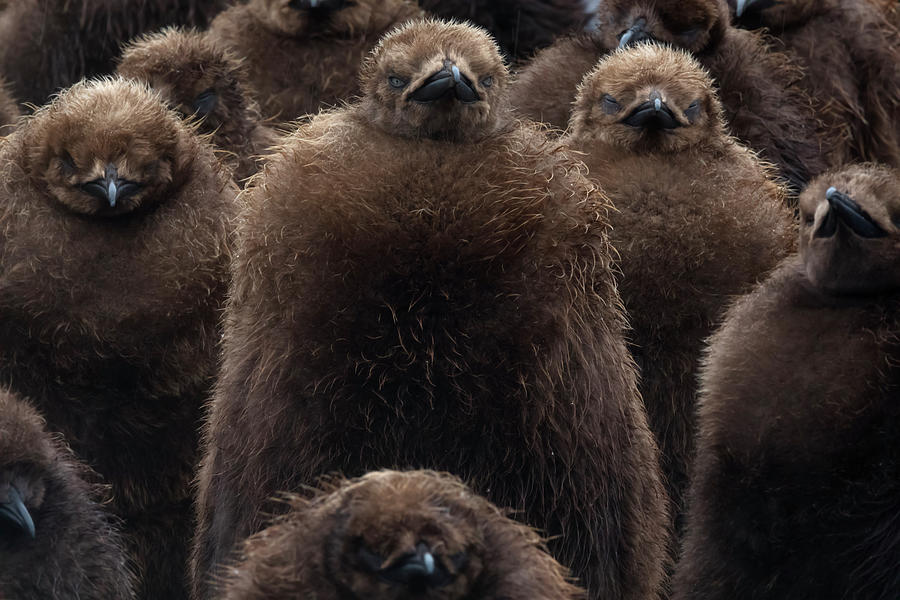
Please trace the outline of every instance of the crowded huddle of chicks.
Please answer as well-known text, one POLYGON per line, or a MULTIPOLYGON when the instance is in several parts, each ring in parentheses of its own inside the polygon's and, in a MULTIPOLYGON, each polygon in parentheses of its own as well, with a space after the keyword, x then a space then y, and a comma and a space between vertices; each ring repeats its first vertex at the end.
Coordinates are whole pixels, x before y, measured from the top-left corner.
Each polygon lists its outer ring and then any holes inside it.
POLYGON ((900 588, 900 3, 885 0, 0 0, 0 599, 457 600, 898 600, 900 588))

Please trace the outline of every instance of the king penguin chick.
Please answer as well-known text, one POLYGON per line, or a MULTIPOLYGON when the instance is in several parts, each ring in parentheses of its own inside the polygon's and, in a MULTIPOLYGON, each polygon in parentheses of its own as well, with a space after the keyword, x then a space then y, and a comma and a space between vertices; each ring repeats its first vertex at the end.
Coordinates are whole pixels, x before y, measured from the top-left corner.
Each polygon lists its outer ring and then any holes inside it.
POLYGON ((112 79, 77 84, 23 122, 0 146, 0 224, 0 381, 31 400, 47 418, 50 430, 62 432, 75 452, 112 485, 112 510, 124 520, 129 546, 142 575, 140 595, 145 598, 184 598, 191 497, 200 411, 216 370, 219 318, 228 282, 231 219, 235 216, 237 189, 206 144, 141 83, 112 79))
POLYGON ((623 317, 611 267, 606 200, 582 173, 584 166, 531 123, 517 123, 508 110, 508 74, 497 47, 485 31, 472 26, 429 21, 410 24, 387 36, 363 65, 363 100, 344 109, 322 113, 289 137, 251 186, 239 226, 233 285, 226 317, 224 363, 210 415, 199 482, 198 540, 195 549, 195 583, 200 590, 242 539, 262 528, 265 514, 278 511, 268 500, 279 491, 295 492, 331 471, 354 477, 379 468, 431 468, 458 474, 496 505, 513 508, 524 521, 552 537, 551 551, 588 589, 590 598, 649 598, 659 591, 667 545, 667 513, 657 454, 636 387, 633 364, 623 340, 623 317))
POLYGON ((589 0, 420 0, 421 6, 431 14, 446 19, 468 20, 489 30, 495 37, 503 50, 511 56, 528 57, 537 49, 548 46, 560 35, 582 30, 591 22, 593 5, 597 2, 589 0))
POLYGON ((186 116, 200 118, 199 131, 210 136, 215 146, 227 153, 223 160, 233 171, 238 182, 258 172, 257 160, 278 140, 275 131, 261 123, 259 107, 250 92, 246 74, 240 62, 228 52, 215 46, 204 33, 169 29, 137 40, 124 50, 117 72, 121 76, 143 81, 159 92, 172 108, 186 116))
POLYGON ((572 600, 584 598, 583 592, 566 581, 564 569, 547 554, 540 538, 533 530, 506 517, 500 510, 452 476, 429 471, 381 471, 367 474, 359 479, 332 483, 310 498, 290 497, 290 512, 244 543, 242 561, 231 570, 230 583, 223 597, 227 600, 286 600, 310 596, 322 600, 361 598, 372 600, 572 600))
POLYGON ((0 391, 0 566, 0 598, 12 600, 44 599, 61 600, 102 600, 135 598, 121 538, 114 528, 109 516, 96 502, 100 494, 98 487, 87 484, 83 478, 88 471, 72 457, 70 452, 48 434, 44 422, 33 408, 8 392, 0 391))
POLYGON ((0 76, 0 137, 7 134, 11 128, 6 126, 13 124, 18 119, 20 112, 16 102, 9 90, 5 81, 0 76))
POLYGON ((675 580, 675 598, 735 600, 757 598, 888 600, 900 597, 900 357, 900 172, 883 166, 858 165, 827 173, 813 182, 801 197, 800 253, 786 260, 769 279, 731 308, 722 329, 713 336, 702 376, 697 457, 692 481, 684 551, 675 580))
POLYGON ((750 27, 766 27, 791 53, 804 70, 802 84, 819 106, 819 114, 829 131, 828 138, 831 142, 825 148, 831 165, 836 167, 847 163, 870 160, 900 167, 900 32, 888 22, 883 9, 866 2, 851 0, 786 0, 776 3, 766 0, 731 0, 739 24, 750 27))
POLYGON ((583 153, 591 176, 609 196, 617 210, 611 214, 611 242, 618 252, 622 277, 619 288, 632 326, 632 350, 641 369, 640 387, 651 425, 661 449, 663 470, 669 485, 674 517, 680 513, 693 444, 696 379, 703 342, 723 312, 729 297, 745 292, 785 257, 795 241, 790 212, 784 203, 782 190, 769 179, 754 154, 727 134, 721 107, 707 73, 687 53, 653 44, 620 50, 603 59, 583 82, 574 108, 568 143, 583 153))
POLYGON ((712 76, 732 134, 777 167, 780 175, 797 193, 812 176, 824 170, 817 120, 809 99, 797 83, 802 75, 785 54, 770 49, 761 35, 729 26, 729 10, 724 0, 601 0, 596 17, 597 30, 592 33, 563 39, 541 53, 521 72, 513 93, 517 108, 522 114, 560 128, 565 127, 578 85, 599 59, 610 51, 642 41, 653 40, 689 51, 712 76))
POLYGON ((39 106, 47 102, 51 95, 85 78, 108 74, 115 69, 114 59, 120 54, 120 45, 134 37, 170 24, 205 26, 226 4, 225 0, 15 0, 0 12, 0 73, 6 73, 16 98, 39 106))
POLYGON ((401 22, 422 16, 419 7, 410 0, 250 0, 244 4, 235 5, 218 16, 211 25, 209 33, 215 41, 244 59, 256 95, 260 99, 265 117, 289 121, 304 115, 316 113, 321 107, 335 105, 359 93, 358 69, 361 61, 384 33, 401 22))

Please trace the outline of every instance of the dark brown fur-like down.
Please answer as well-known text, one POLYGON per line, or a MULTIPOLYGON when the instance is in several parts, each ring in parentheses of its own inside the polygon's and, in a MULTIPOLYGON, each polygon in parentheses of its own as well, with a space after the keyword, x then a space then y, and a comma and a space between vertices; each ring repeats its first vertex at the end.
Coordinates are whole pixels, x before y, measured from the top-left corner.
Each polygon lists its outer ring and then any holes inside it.
POLYGON ((692 482, 684 553, 676 574, 674 598, 737 600, 759 598, 893 600, 900 595, 900 354, 900 173, 869 165, 830 172, 815 180, 801 197, 801 253, 786 260, 770 279, 730 308, 724 327, 713 337, 702 375, 697 456, 692 482), (825 194, 831 185, 855 202, 858 223, 875 224, 883 235, 869 239, 852 232, 846 219, 837 217, 825 194))
POLYGON ((592 598, 651 598, 659 591, 667 545, 667 515, 657 455, 636 388, 634 370, 622 337, 623 317, 611 267, 606 198, 582 174, 584 166, 530 124, 516 124, 507 109, 507 74, 496 47, 480 28, 429 22, 410 26, 387 38, 364 67, 364 99, 358 104, 318 116, 290 137, 251 186, 240 224, 226 324, 224 362, 206 434, 206 451, 199 478, 199 518, 194 570, 200 598, 215 566, 227 560, 239 541, 262 528, 266 512, 279 510, 269 499, 279 491, 296 491, 334 470, 351 478, 378 468, 430 468, 458 474, 496 505, 512 508, 522 520, 550 536, 553 555, 579 578, 592 598), (449 68, 447 60, 481 99, 468 105, 448 98, 430 104, 413 101, 436 72, 449 68))
POLYGON ((207 145, 203 143, 143 85, 120 79, 78 84, 29 118, 0 147, 0 380, 33 400, 48 420, 50 430, 62 432, 75 452, 112 485, 112 508, 124 521, 129 543, 142 577, 140 595, 145 598, 176 598, 185 596, 186 544, 190 529, 190 483, 194 472, 199 414, 215 373, 220 313, 228 283, 230 221, 236 212, 236 188, 207 145), (113 169, 117 169, 118 187, 123 193, 114 207, 86 191, 85 185, 113 169))
POLYGON ((723 313, 730 298, 748 290, 783 259, 794 245, 795 233, 782 190, 770 180, 753 153, 726 134, 721 107, 708 76, 689 54, 650 43, 608 55, 585 79, 579 93, 567 142, 582 152, 591 176, 609 196, 617 210, 610 214, 612 245, 617 249, 622 276, 619 288, 632 326, 632 351, 641 369, 640 388, 651 426, 660 446, 675 518, 680 515, 693 446, 696 384, 702 345, 723 313), (679 127, 669 131, 636 128, 621 122, 654 93, 677 117, 679 127))
POLYGON ((468 20, 489 30, 495 37, 503 50, 511 56, 527 57, 536 50, 550 45, 558 36, 581 30, 588 24, 592 16, 588 6, 593 3, 588 0, 420 0, 421 7, 438 17, 468 20))
POLYGON ((359 93, 358 71, 361 61, 384 33, 398 24, 423 14, 412 0, 357 0, 342 8, 313 11, 286 0, 250 0, 247 4, 233 6, 215 19, 208 32, 214 40, 244 59, 252 86, 261 104, 265 117, 288 121, 350 99, 359 93))
POLYGON ((900 167, 900 32, 886 20, 884 11, 868 2, 853 0, 789 0, 768 8, 762 8, 766 3, 751 4, 738 20, 740 24, 751 27, 763 26, 782 43, 804 70, 804 76, 801 83, 815 101, 827 133, 825 151, 832 166, 839 166, 850 162, 873 161, 900 167))
POLYGON ((779 175, 798 192, 811 177, 824 170, 818 123, 809 98, 798 84, 802 75, 785 54, 775 51, 760 34, 734 28, 728 24, 729 12, 724 0, 603 0, 598 11, 598 29, 592 33, 563 39, 540 53, 520 73, 512 94, 515 107, 526 116, 564 129, 578 85, 597 60, 618 46, 621 35, 639 19, 646 19, 646 33, 654 39, 689 51, 712 76, 732 134, 778 168, 779 175))
POLYGON ((229 569, 228 584, 223 597, 228 600, 289 600, 314 596, 319 600, 340 600, 348 597, 373 600, 579 600, 585 594, 566 580, 566 570, 548 555, 541 539, 532 529, 508 518, 502 511, 464 485, 455 477, 430 471, 378 471, 356 479, 330 483, 312 497, 289 496, 290 512, 243 544, 240 563, 229 569), (426 575, 428 563, 433 565, 431 574, 426 575))
POLYGON ((259 159, 277 140, 276 132, 262 123, 259 108, 250 90, 245 70, 241 62, 229 52, 216 46, 205 33, 168 29, 137 40, 124 50, 117 72, 121 76, 144 81, 160 93, 170 106, 186 117, 193 116, 199 119, 198 130, 210 136, 211 142, 226 153, 220 157, 233 171, 238 182, 257 173, 259 159))
POLYGON ((226 0, 14 0, 0 14, 0 73, 5 73, 17 99, 42 106, 52 94, 84 78, 111 73, 115 67, 114 60, 120 53, 120 45, 138 35, 172 24, 204 26, 226 5, 226 0))
POLYGON ((110 518, 97 502, 103 498, 102 488, 85 483, 93 475, 74 459, 70 451, 48 433, 44 421, 31 406, 6 391, 0 391, 0 568, 0 598, 11 600, 47 599, 60 600, 106 600, 135 598, 121 538, 110 518), (33 535, 20 522, 10 521, 9 508, 31 520, 33 535))
POLYGON ((19 116, 20 112, 17 104, 9 90, 6 83, 2 77, 0 77, 0 136, 6 135, 10 131, 10 127, 4 127, 15 122, 19 116))

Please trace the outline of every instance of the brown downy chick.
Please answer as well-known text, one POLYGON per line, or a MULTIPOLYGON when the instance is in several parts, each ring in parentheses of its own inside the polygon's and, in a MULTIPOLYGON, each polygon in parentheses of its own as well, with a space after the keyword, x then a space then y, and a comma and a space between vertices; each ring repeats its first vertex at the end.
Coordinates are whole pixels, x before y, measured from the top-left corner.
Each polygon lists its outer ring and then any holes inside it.
POLYGON ((490 31, 497 40, 504 52, 514 57, 528 57, 537 49, 548 46, 560 35, 583 30, 591 21, 593 0, 420 0, 421 6, 431 14, 446 19, 468 20, 490 31))
POLYGON ((85 482, 84 476, 90 477, 89 471, 77 462, 68 450, 47 432, 43 420, 32 407, 8 392, 0 391, 0 598, 12 600, 42 599, 65 600, 105 600, 134 598, 131 574, 128 569, 122 539, 112 525, 110 518, 96 502, 101 495, 99 488, 85 482))
POLYGON ((649 598, 659 591, 667 546, 665 497, 658 470, 658 458, 637 391, 632 362, 623 341, 623 317, 611 267, 606 200, 583 175, 583 165, 531 123, 516 122, 507 107, 508 75, 495 43, 481 28, 427 20, 407 25, 386 37, 362 67, 363 97, 360 103, 318 115, 289 138, 251 185, 240 221, 233 285, 226 317, 224 361, 205 436, 206 452, 199 478, 199 517, 194 570, 199 599, 209 597, 206 582, 244 538, 263 528, 273 494, 300 490, 331 471, 354 477, 379 468, 431 468, 461 475, 493 503, 518 510, 517 516, 551 536, 550 550, 587 587, 590 598, 649 598))
POLYGON ((129 545, 142 574, 140 596, 147 598, 183 598, 187 540, 190 529, 190 482, 193 477, 200 410, 215 375, 220 313, 229 277, 231 219, 235 216, 237 188, 207 146, 144 85, 123 80, 113 79, 77 84, 21 123, 0 147, 0 291, 0 381, 33 400, 54 431, 62 432, 76 453, 112 485, 112 510, 124 520, 129 545))
POLYGON ((18 119, 20 112, 17 104, 2 77, 0 77, 0 136, 6 135, 10 132, 11 128, 6 126, 12 125, 18 119))
POLYGON ((124 50, 117 72, 121 76, 143 81, 159 92, 172 108, 181 114, 199 119, 198 130, 211 136, 211 140, 218 148, 227 152, 222 159, 233 171, 238 182, 258 172, 257 159, 278 141, 275 131, 261 123, 259 108, 249 89, 247 75, 240 62, 228 52, 214 45, 205 33, 168 29, 137 40, 124 50))
POLYGON ((674 598, 687 600, 763 598, 889 600, 900 596, 900 430, 900 172, 881 166, 858 165, 827 173, 813 182, 801 197, 800 254, 786 260, 766 282, 732 306, 722 329, 713 336, 702 376, 697 457, 693 474, 684 553, 676 574, 674 598))
POLYGON ((285 600, 315 595, 318 600, 337 600, 349 597, 377 600, 574 600, 584 598, 584 592, 567 582, 565 569, 546 553, 541 539, 533 530, 506 517, 497 507, 474 493, 454 476, 428 471, 384 471, 370 473, 358 479, 334 483, 310 498, 290 497, 290 512, 266 529, 250 538, 243 546, 242 562, 231 569, 225 600, 285 600))
POLYGON ((651 425, 661 449, 664 474, 668 482, 674 517, 679 517, 693 449, 696 378, 702 346, 732 296, 745 292, 784 258, 795 240, 790 211, 784 206, 782 190, 770 180, 753 153, 727 134, 721 107, 708 74, 687 53, 653 44, 638 45, 606 56, 584 80, 577 99, 567 142, 583 153, 590 175, 611 198, 617 210, 611 214, 611 243, 617 249, 622 276, 619 288, 632 326, 632 351, 641 369, 640 387, 651 425))
POLYGON ((819 114, 829 133, 824 150, 831 166, 869 160, 900 167, 900 32, 886 20, 884 11, 868 2, 853 0, 786 0, 776 3, 766 0, 731 0, 739 25, 747 27, 764 27, 784 45, 804 71, 802 84, 817 104, 819 114))
POLYGON ((404 21, 420 17, 422 13, 414 1, 407 0, 250 0, 246 4, 235 5, 218 16, 211 25, 209 34, 216 43, 229 49, 236 55, 244 59, 253 89, 262 104, 264 117, 288 121, 350 99, 359 93, 359 64, 383 34, 404 21))
POLYGON ((601 0, 596 19, 597 29, 593 33, 561 40, 540 54, 521 72, 513 94, 517 109, 526 116, 562 128, 566 126, 578 84, 600 57, 617 48, 644 41, 655 40, 690 52, 711 75, 733 135, 777 167, 780 176, 798 192, 811 177, 824 169, 816 118, 809 99, 797 84, 801 74, 785 55, 771 49, 760 35, 730 26, 728 8, 723 0, 601 0))
POLYGON ((115 59, 121 52, 120 46, 134 37, 167 25, 185 25, 204 26, 227 4, 224 0, 16 0, 0 11, 0 72, 7 74, 16 98, 39 106, 49 101, 50 96, 84 78, 110 74, 115 68, 115 59))

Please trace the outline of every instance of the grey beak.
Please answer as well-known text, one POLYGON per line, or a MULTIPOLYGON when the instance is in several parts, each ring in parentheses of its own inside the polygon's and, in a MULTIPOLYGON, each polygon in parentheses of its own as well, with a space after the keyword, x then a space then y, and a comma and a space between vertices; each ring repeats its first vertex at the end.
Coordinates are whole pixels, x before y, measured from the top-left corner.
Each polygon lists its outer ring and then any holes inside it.
POLYGON ((0 503, 0 522, 4 522, 12 526, 16 529, 26 534, 33 540, 35 536, 35 528, 33 520, 25 505, 21 494, 15 486, 9 486, 9 496, 7 502, 0 503))
POLYGON ((624 48, 630 45, 638 43, 647 40, 652 40, 653 38, 646 29, 646 18, 638 18, 631 27, 623 33, 620 38, 618 48, 624 48))
POLYGON ((99 199, 107 202, 111 208, 115 208, 118 202, 137 193, 142 188, 141 184, 122 179, 118 177, 117 168, 112 162, 105 166, 104 177, 86 183, 81 186, 83 191, 99 199))

